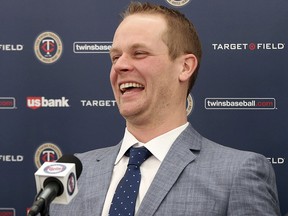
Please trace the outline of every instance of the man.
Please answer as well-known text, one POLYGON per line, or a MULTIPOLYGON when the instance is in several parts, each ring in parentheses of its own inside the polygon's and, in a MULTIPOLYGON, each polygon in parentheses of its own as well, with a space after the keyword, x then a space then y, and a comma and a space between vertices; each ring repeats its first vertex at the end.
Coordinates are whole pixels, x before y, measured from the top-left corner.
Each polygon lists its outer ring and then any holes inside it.
POLYGON ((131 3, 115 33, 112 47, 110 51, 112 62, 110 78, 115 98, 121 114, 126 120, 126 129, 123 140, 117 146, 95 150, 78 155, 84 166, 83 172, 79 182, 79 193, 69 205, 51 205, 51 216, 70 215, 68 216, 101 215, 106 216, 111 214, 111 205, 118 184, 124 175, 129 159, 125 154, 131 146, 144 146, 153 154, 140 166, 141 176, 141 181, 135 207, 135 215, 143 216, 214 215, 260 215, 280 215, 274 172, 271 166, 263 156, 254 153, 241 151, 222 146, 206 139, 196 132, 187 121, 186 108, 186 97, 193 85, 199 68, 201 57, 201 46, 196 32, 192 24, 179 12, 151 4, 131 3))

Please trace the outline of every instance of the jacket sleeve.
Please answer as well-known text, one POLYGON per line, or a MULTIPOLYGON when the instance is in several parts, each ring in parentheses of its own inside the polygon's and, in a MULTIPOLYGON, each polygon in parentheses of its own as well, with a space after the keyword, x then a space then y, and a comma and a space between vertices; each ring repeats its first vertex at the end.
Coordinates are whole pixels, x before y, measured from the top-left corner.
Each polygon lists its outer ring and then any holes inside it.
POLYGON ((250 153, 247 157, 243 159, 238 169, 233 177, 233 181, 230 194, 227 215, 234 215, 241 216, 239 215, 268 216, 280 216, 280 211, 277 191, 275 175, 272 166, 264 156, 258 154, 250 153))

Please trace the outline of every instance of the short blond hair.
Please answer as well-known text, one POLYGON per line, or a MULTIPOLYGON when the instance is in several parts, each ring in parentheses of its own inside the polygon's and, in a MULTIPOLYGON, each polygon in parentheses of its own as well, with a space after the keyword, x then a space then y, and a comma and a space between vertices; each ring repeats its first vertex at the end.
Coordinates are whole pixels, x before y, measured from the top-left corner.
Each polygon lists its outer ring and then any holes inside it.
POLYGON ((169 55, 172 60, 174 60, 178 57, 183 54, 194 54, 198 61, 197 67, 194 72, 189 81, 189 85, 187 95, 188 95, 194 85, 198 72, 200 65, 202 54, 201 43, 199 39, 198 35, 194 26, 185 16, 185 15, 176 10, 172 9, 166 7, 161 5, 157 5, 149 3, 131 2, 126 10, 123 12, 122 17, 124 19, 128 16, 135 14, 157 14, 162 15, 167 23, 167 30, 163 36, 163 40, 167 46, 169 51, 169 55))

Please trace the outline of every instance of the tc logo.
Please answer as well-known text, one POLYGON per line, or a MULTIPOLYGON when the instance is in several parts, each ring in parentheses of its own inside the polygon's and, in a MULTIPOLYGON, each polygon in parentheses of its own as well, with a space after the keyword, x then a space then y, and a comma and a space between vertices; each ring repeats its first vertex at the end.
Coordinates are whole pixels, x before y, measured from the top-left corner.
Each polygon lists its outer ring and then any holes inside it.
POLYGON ((46 54, 46 56, 51 57, 51 53, 55 50, 55 41, 52 39, 44 39, 43 41, 42 39, 42 42, 43 46, 42 44, 41 48, 46 54))
POLYGON ((38 169, 46 162, 53 162, 59 159, 62 155, 62 153, 60 149, 55 144, 51 143, 45 143, 43 144, 37 148, 36 153, 35 151, 34 160, 35 164, 38 169))
POLYGON ((37 37, 34 44, 34 51, 36 56, 41 62, 49 64, 52 63, 56 62, 61 56, 63 49, 63 47, 62 42, 59 36, 52 32, 44 32, 37 37))
POLYGON ((56 156, 55 151, 49 150, 44 150, 42 153, 42 155, 41 160, 45 162, 52 162, 56 160, 57 154, 56 156))

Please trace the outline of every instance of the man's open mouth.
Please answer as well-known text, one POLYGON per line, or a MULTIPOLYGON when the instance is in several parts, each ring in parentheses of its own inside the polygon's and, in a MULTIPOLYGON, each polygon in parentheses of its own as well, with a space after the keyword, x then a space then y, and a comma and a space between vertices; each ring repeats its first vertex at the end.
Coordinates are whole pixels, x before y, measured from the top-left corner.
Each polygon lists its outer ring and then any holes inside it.
POLYGON ((122 94, 124 94, 126 92, 131 91, 136 89, 143 90, 144 88, 144 86, 138 83, 130 82, 128 83, 122 83, 119 87, 122 94))

